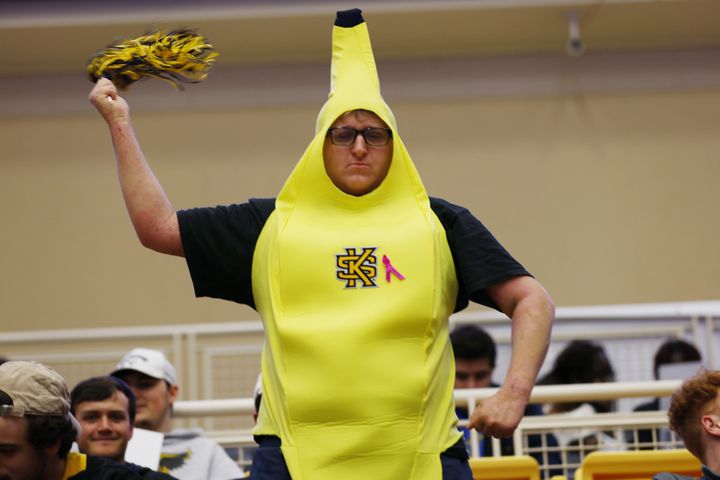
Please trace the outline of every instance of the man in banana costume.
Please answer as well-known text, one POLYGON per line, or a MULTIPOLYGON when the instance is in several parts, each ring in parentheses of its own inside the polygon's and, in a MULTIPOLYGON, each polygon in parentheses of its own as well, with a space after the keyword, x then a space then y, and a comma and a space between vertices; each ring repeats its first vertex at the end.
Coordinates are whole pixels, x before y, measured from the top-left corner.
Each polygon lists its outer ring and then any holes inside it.
POLYGON ((367 28, 359 10, 339 11, 334 28, 330 96, 317 117, 315 135, 276 199, 257 199, 238 205, 175 212, 135 141, 127 105, 110 81, 99 79, 89 98, 109 125, 115 149, 121 188, 139 239, 148 248, 186 258, 197 296, 209 296, 248 304, 262 314, 266 335, 262 359, 262 404, 254 433, 260 445, 251 468, 255 479, 323 480, 327 479, 428 480, 472 478, 455 415, 453 398, 454 364, 448 333, 448 316, 472 300, 497 308, 513 319, 513 355, 506 380, 497 393, 477 406, 470 425, 488 436, 509 436, 518 424, 547 349, 554 308, 548 294, 466 209, 428 196, 397 130, 395 118, 382 98, 367 28))

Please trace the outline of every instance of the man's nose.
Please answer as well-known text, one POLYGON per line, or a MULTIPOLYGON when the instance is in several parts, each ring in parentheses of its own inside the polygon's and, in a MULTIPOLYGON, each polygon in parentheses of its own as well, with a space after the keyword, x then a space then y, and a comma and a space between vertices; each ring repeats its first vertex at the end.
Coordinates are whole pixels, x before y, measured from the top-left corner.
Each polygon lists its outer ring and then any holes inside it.
POLYGON ((103 430, 109 430, 110 428, 110 422, 108 418, 109 417, 104 416, 102 417, 101 418, 99 424, 100 429, 103 430))
POLYGON ((353 155, 357 157, 361 157, 367 155, 368 151, 367 145, 364 138, 362 134, 358 134, 356 137, 354 142, 352 146, 352 151, 353 155))

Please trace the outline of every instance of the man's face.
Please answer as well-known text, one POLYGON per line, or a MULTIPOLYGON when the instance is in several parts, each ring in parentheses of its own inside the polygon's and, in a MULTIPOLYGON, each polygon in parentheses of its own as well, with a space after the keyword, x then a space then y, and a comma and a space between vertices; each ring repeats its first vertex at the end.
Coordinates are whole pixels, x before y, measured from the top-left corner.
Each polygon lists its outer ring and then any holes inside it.
MULTIPOLYGON (((385 146, 369 146, 361 134, 355 138, 352 145, 346 146, 334 145, 326 136, 323 148, 324 165, 328 176, 336 187, 348 194, 355 196, 361 196, 371 192, 377 188, 385 178, 389 170, 393 154, 392 138, 385 146)), ((387 128, 386 124, 373 113, 359 110, 355 110, 342 115, 332 124, 331 128, 347 127, 362 130, 369 128, 387 128)))
POLYGON ((49 474, 48 463, 49 456, 53 454, 50 449, 40 452, 36 451, 27 439, 27 419, 21 418, 0 416, 0 480, 45 480, 49 474))
POLYGON ((136 411, 135 426, 150 430, 163 432, 170 429, 171 408, 177 396, 178 389, 177 385, 168 386, 166 382, 135 371, 124 371, 117 375, 129 385, 136 397, 136 411))
POLYGON ((492 379, 493 368, 487 358, 480 358, 476 359, 455 359, 455 389, 484 388, 490 387, 492 379))
POLYGON ((82 431, 77 440, 80 452, 96 456, 107 457, 119 462, 123 462, 127 444, 133 433, 133 428, 128 414, 129 404, 128 399, 121 391, 115 391, 111 397, 101 401, 85 401, 75 406, 75 415, 82 427, 82 431))

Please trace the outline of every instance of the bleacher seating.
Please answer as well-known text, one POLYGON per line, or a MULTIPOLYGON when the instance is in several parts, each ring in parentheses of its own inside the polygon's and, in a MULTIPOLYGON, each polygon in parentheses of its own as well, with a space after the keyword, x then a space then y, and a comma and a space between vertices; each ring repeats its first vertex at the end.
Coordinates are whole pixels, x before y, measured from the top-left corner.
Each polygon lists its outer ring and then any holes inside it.
POLYGON ((698 478, 701 474, 701 462, 685 449, 675 449, 673 450, 655 450, 612 452, 593 452, 584 458, 580 468, 575 473, 574 480, 650 480, 656 474, 660 472, 669 472, 698 478))
POLYGON ((516 456, 470 458, 470 464, 474 480, 539 480, 540 476, 538 463, 533 457, 522 455, 516 456))

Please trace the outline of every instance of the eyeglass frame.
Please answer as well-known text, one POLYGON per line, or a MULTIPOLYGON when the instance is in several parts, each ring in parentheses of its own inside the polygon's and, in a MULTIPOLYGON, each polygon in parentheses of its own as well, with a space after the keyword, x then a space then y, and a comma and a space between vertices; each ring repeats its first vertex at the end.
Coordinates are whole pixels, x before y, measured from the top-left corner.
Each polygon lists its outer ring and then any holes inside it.
POLYGON ((326 137, 328 137, 333 145, 340 146, 352 146, 357 139, 357 135, 361 135, 368 146, 377 147, 387 146, 389 142, 393 139, 393 133, 391 129, 382 127, 368 127, 364 129, 357 129, 350 127, 332 127, 327 129, 326 137), (336 130, 353 130, 355 134, 351 142, 347 144, 338 144, 333 141, 332 132, 336 130), (381 130, 388 133, 388 137, 385 143, 381 144, 372 144, 367 140, 366 133, 366 132, 373 130, 381 130))

